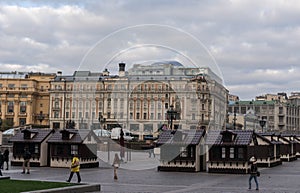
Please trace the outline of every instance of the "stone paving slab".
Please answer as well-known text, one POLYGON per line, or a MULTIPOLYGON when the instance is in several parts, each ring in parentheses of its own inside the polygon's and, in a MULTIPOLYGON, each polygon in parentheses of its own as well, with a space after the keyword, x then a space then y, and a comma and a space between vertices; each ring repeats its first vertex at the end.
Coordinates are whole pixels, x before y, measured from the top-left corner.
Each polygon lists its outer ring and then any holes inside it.
MULTIPOLYGON (((114 192, 127 193, 157 192, 174 193, 189 192, 232 193, 254 192, 273 193, 300 193, 300 160, 292 162, 285 162, 281 165, 273 168, 260 168, 261 174, 259 178, 260 190, 248 190, 248 181, 249 175, 219 174, 211 174, 203 172, 195 173, 165 172, 158 172, 155 166, 156 159, 144 157, 148 154, 139 154, 144 158, 134 160, 124 163, 118 171, 118 175, 119 179, 117 181, 113 180, 113 168, 108 164, 104 165, 100 164, 100 168, 93 168, 81 169, 82 183, 96 183, 101 185, 101 193, 110 193, 114 192), (143 170, 143 164, 147 169, 143 170)), ((56 168, 42 167, 32 168, 31 174, 21 174, 21 167, 12 167, 11 170, 4 170, 2 174, 9 176, 13 179, 59 181, 65 181, 69 175, 69 169, 65 168, 56 168)), ((73 182, 77 182, 77 176, 74 174, 73 182)), ((251 187, 255 187, 254 180, 251 187)))

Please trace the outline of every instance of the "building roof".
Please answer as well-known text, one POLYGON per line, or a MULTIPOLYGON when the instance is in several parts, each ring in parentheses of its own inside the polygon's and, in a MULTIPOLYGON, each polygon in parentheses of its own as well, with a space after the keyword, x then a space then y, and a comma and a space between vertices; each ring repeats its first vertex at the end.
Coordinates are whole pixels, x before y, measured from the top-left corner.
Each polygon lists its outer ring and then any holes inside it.
POLYGON ((200 130, 178 130, 175 132, 171 130, 166 130, 162 132, 159 136, 157 144, 175 144, 196 145, 200 143, 201 137, 203 137, 205 133, 206 132, 202 129, 200 130))
MULTIPOLYGON (((283 142, 278 139, 281 138, 281 134, 280 133, 270 132, 266 132, 265 133, 261 133, 257 134, 268 139, 273 144, 283 144, 283 142)), ((285 142, 287 140, 285 140, 282 138, 285 142)))
POLYGON ((206 140, 206 144, 211 145, 248 145, 251 143, 253 136, 254 132, 251 130, 226 130, 224 131, 210 131, 207 133, 206 140), (225 134, 226 135, 232 136, 231 137, 232 140, 230 142, 226 142, 224 139, 225 134))
POLYGON ((13 142, 18 142, 35 143, 40 143, 44 141, 54 130, 46 129, 48 130, 42 129, 22 129, 24 130, 19 130, 15 135, 11 137, 10 141, 13 142), (33 135, 29 139, 25 139, 24 136, 26 132, 28 132, 33 135))
MULTIPOLYGON (((47 142, 50 143, 70 143, 74 144, 75 143, 79 143, 77 144, 83 143, 84 140, 90 135, 96 136, 95 135, 91 130, 85 130, 69 129, 65 129, 63 130, 57 131, 51 136, 47 142), (63 139, 62 137, 64 132, 65 132, 70 134, 70 138, 66 139, 63 139)), ((97 137, 94 138, 98 139, 97 137)))
POLYGON ((235 105, 272 105, 276 103, 277 102, 276 100, 270 101, 256 101, 250 100, 252 101, 231 101, 229 104, 230 106, 235 105))

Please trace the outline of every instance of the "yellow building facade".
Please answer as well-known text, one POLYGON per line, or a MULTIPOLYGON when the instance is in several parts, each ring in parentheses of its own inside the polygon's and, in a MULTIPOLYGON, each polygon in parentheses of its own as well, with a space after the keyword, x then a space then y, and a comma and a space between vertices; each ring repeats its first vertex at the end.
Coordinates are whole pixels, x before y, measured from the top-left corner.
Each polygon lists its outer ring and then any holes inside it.
POLYGON ((49 125, 49 96, 50 80, 56 77, 56 73, 27 73, 13 72, 11 73, 0 73, 0 117, 4 125, 4 121, 6 125, 15 127, 27 125, 49 125))

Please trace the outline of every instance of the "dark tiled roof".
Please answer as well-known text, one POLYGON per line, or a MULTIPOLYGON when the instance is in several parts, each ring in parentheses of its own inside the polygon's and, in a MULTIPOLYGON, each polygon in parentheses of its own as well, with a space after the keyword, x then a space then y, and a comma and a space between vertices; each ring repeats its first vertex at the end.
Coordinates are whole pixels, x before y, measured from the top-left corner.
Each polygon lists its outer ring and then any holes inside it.
POLYGON ((63 130, 57 131, 49 138, 48 143, 82 143, 84 140, 88 135, 92 135, 98 139, 91 130, 82 130, 70 129, 67 129, 63 130), (69 139, 62 139, 62 133, 64 132, 68 132, 74 135, 69 139))
POLYGON ((48 130, 42 129, 28 129, 24 130, 20 130, 9 140, 12 142, 24 142, 31 143, 29 142, 35 143, 39 142, 39 143, 44 141, 49 135, 49 134, 54 131, 49 129, 48 130), (25 132, 29 132, 33 134, 33 137, 29 139, 24 139, 24 133, 27 133, 25 132))
POLYGON ((224 144, 231 145, 249 145, 251 142, 254 132, 250 130, 227 130, 223 131, 210 131, 207 133, 206 142, 207 145, 226 145, 224 144), (227 134, 225 133, 229 133, 234 136, 232 142, 223 142, 223 134, 227 134))
POLYGON ((220 144, 222 140, 222 136, 220 132, 221 131, 210 130, 212 131, 207 132, 206 136, 205 137, 205 143, 209 145, 220 144))
POLYGON ((188 144, 194 145, 198 144, 200 142, 201 138, 205 133, 205 131, 201 129, 202 130, 177 130, 174 134, 171 130, 167 130, 161 133, 158 139, 157 145, 158 144, 181 144, 190 145, 188 144))
POLYGON ((284 143, 280 141, 279 142, 278 137, 280 137, 282 136, 278 133, 272 132, 267 132, 263 133, 259 133, 259 135, 265 138, 269 137, 273 137, 269 139, 272 144, 282 144, 284 143))

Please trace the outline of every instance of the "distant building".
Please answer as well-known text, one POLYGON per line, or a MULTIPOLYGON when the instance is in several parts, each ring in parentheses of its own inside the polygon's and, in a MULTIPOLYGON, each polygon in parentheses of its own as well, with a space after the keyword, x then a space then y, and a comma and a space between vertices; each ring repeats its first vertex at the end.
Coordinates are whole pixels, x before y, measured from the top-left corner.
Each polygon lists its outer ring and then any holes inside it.
POLYGON ((241 101, 233 102, 229 103, 228 108, 229 113, 245 114, 248 110, 252 109, 257 117, 258 120, 262 120, 262 119, 266 121, 266 125, 264 127, 264 131, 281 131, 296 132, 300 132, 300 103, 300 99, 295 97, 291 97, 290 99, 281 98, 277 100, 273 98, 275 100, 266 100, 266 96, 264 100, 260 99, 249 101, 241 101))
POLYGON ((286 102, 288 98, 287 94, 285 93, 279 93, 275 94, 269 94, 258 96, 257 95, 255 100, 258 101, 273 101, 286 102))
POLYGON ((54 128, 64 128, 67 120, 74 120, 77 129, 88 129, 86 128, 98 129, 102 127, 109 130, 115 127, 119 127, 128 128, 141 139, 145 136, 154 135, 163 124, 171 125, 167 113, 173 105, 174 114, 172 120, 172 127, 175 129, 193 129, 197 128, 208 129, 220 129, 224 128, 226 114, 228 90, 222 84, 222 80, 208 68, 187 68, 177 62, 164 62, 148 65, 134 64, 132 68, 125 70, 125 63, 119 63, 119 75, 110 75, 108 68, 101 72, 77 71, 72 76, 58 76, 51 82, 50 97, 50 125, 54 128))
POLYGON ((235 101, 233 102, 239 101, 239 97, 236 95, 229 94, 228 97, 228 101, 235 101))
POLYGON ((14 72, 8 73, 2 72, 0 75, 0 118, 6 121, 9 125, 14 126, 30 125, 34 124, 41 125, 49 125, 49 98, 50 80, 54 78, 57 75, 54 73, 37 73, 29 72, 31 73, 14 72))

